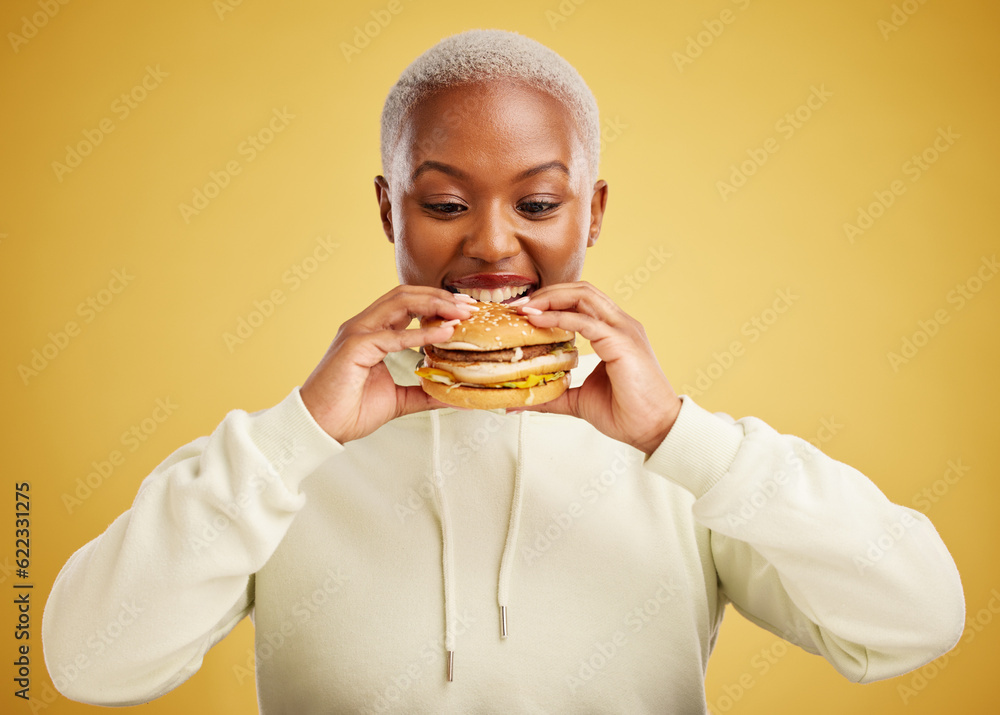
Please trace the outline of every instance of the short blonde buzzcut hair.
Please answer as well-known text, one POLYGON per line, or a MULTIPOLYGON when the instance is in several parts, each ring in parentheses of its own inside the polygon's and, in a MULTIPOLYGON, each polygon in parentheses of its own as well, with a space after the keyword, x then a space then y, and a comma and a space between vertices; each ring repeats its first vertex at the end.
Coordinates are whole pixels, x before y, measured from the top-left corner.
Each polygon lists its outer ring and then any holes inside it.
POLYGON ((595 97, 577 70, 556 52, 534 40, 514 32, 499 30, 470 30, 443 39, 418 57, 404 70, 389 92, 381 116, 381 158, 384 176, 392 183, 390 174, 393 153, 400 137, 404 121, 413 107, 433 92, 458 85, 500 79, 519 81, 550 94, 566 106, 577 123, 587 156, 591 182, 597 179, 600 155, 600 131, 598 106, 595 97))

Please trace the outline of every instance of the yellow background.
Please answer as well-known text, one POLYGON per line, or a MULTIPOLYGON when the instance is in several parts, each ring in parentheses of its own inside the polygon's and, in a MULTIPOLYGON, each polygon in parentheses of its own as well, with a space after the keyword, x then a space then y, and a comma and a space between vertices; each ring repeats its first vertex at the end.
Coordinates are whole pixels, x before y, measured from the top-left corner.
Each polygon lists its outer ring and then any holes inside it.
MULTIPOLYGON (((3 113, 0 152, 0 296, 4 317, 1 372, 5 502, 0 557, 13 560, 13 483, 28 479, 32 488, 33 695, 49 690, 40 651, 41 605, 54 577, 68 556, 128 507, 143 476, 178 446, 211 431, 229 409, 270 407, 310 373, 340 324, 394 284, 393 254, 380 229, 371 179, 379 170, 378 117, 386 91, 407 63, 444 35, 474 27, 512 28, 550 45, 578 68, 596 93, 608 131, 601 172, 611 188, 602 239, 591 251, 585 275, 645 324, 667 374, 679 390, 703 373, 717 376, 697 400, 711 410, 762 417, 778 430, 817 440, 829 454, 866 472, 893 500, 910 506, 925 488, 940 492, 925 506, 962 572, 970 618, 986 607, 999 585, 997 422, 1000 280, 986 281, 961 310, 947 295, 998 251, 997 130, 1000 5, 993 2, 918 2, 894 3, 887 0, 808 3, 718 0, 701 2, 545 1, 490 3, 409 0, 349 62, 342 49, 386 2, 269 2, 215 3, 68 2, 14 50, 9 33, 28 35, 46 0, 8 0, 0 12, 3 113), (222 337, 276 288, 287 298, 244 343, 228 349, 222 337), (842 227, 897 179, 906 189, 853 244, 842 227), (235 159, 241 170, 199 214, 186 221, 177 207, 235 159), (770 138, 779 147, 727 201, 716 186, 770 138), (886 356, 942 309, 947 319, 911 360, 894 370, 886 356), (59 177, 52 167, 105 118, 115 127, 74 170, 59 177), (125 461, 80 504, 64 504, 96 462, 118 449, 125 461), (72 319, 81 330, 35 377, 18 373, 72 319), (295 116, 251 162, 238 146, 283 109, 295 116), (123 269, 135 278, 87 323, 77 308, 123 269), (296 290, 281 277, 308 257, 324 235, 339 246, 296 290), (120 435, 152 415, 157 399, 170 399, 178 408, 130 451, 120 435), (957 137, 916 182, 903 166, 949 129, 957 137), (799 296, 755 341, 743 326, 771 306, 781 289, 799 296), (809 98, 814 86, 830 94, 791 137, 776 125, 809 98), (147 76, 148 66, 166 73, 125 118, 111 107, 147 76), (657 270, 646 273, 651 248, 672 254, 657 270), (959 480, 944 481, 949 459, 970 467, 959 480), (730 10, 717 38, 705 27, 730 10), (736 340, 744 352, 729 365, 725 353, 736 340)), ((924 713, 993 711, 1000 627, 989 609, 959 653, 915 683, 912 675, 868 686, 848 684, 819 658, 791 648, 764 673, 757 655, 783 651, 775 638, 729 613, 710 669, 707 695, 715 713, 924 713), (899 686, 920 687, 904 704, 899 686)), ((200 674, 144 712, 253 712, 253 679, 238 683, 233 664, 245 665, 252 646, 252 627, 246 622, 208 655, 200 674)), ((13 695, 13 574, 0 574, 0 710, 29 712, 13 695)), ((42 711, 75 714, 92 710, 59 698, 42 711)))

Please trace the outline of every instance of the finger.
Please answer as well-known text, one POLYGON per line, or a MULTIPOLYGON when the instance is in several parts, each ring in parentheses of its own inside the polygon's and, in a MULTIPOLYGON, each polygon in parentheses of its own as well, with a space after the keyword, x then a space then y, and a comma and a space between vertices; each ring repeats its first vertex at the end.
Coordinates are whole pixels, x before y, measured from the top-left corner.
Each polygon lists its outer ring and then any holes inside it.
POLYGON ((555 327, 578 333, 592 343, 620 334, 620 330, 599 318, 581 313, 551 310, 538 314, 527 314, 526 319, 538 328, 551 328, 555 327))
POLYGON ((401 286, 392 290, 359 315, 357 321, 359 326, 369 331, 390 328, 398 330, 406 327, 415 316, 439 316, 447 320, 468 318, 475 312, 476 307, 446 290, 420 286, 401 286))
POLYGON ((520 307, 520 311, 525 314, 532 314, 534 310, 548 311, 553 310, 570 310, 598 318, 611 325, 617 325, 626 320, 628 316, 610 298, 587 282, 579 282, 549 286, 532 294, 529 301, 520 307))
POLYGON ((419 328, 399 330, 382 330, 360 336, 359 340, 365 345, 372 347, 371 351, 360 351, 365 357, 360 360, 361 364, 369 367, 381 361, 387 354, 406 349, 416 348, 435 343, 447 341, 454 332, 455 321, 441 324, 432 328, 419 328))
POLYGON ((400 386, 396 385, 397 403, 397 417, 418 412, 432 409, 447 408, 451 406, 439 401, 425 393, 421 387, 417 386, 400 386))
POLYGON ((460 407, 442 402, 424 392, 420 386, 396 386, 397 397, 397 403, 399 410, 396 416, 402 416, 411 413, 433 409, 451 409, 463 411, 472 411, 472 408, 460 407))

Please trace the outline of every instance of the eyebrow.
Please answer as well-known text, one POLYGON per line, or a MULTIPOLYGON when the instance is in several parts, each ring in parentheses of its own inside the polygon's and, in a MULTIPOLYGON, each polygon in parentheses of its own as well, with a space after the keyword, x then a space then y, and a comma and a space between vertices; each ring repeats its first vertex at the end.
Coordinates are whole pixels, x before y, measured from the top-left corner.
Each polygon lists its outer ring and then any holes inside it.
POLYGON ((430 160, 424 160, 411 175, 411 182, 416 180, 422 174, 428 171, 436 170, 459 179, 467 180, 468 176, 464 172, 457 168, 444 163, 430 160))
MULTIPOLYGON (((430 160, 424 160, 411 175, 411 182, 416 180, 420 175, 428 171, 438 171, 462 180, 468 180, 468 174, 455 167, 441 162, 430 160)), ((570 172, 567 166, 560 160, 555 160, 530 168, 520 173, 515 179, 519 181, 546 171, 557 170, 563 172, 566 176, 570 176, 570 172)))
POLYGON ((546 171, 555 170, 563 172, 567 177, 571 175, 569 169, 562 161, 554 160, 529 169, 521 173, 517 178, 520 180, 533 176, 546 171))

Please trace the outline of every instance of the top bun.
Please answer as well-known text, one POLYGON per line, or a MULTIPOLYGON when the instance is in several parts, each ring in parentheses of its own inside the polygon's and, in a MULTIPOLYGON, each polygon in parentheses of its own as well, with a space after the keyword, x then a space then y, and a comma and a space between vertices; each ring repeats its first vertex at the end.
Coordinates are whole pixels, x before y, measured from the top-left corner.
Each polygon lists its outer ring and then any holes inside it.
MULTIPOLYGON (((526 346, 565 342, 575 338, 575 333, 558 328, 540 328, 533 325, 513 307, 499 303, 478 302, 474 305, 479 308, 470 318, 457 324, 449 341, 444 343, 434 343, 435 347, 453 350, 489 351, 526 346)), ((443 319, 436 317, 421 320, 422 327, 433 327, 442 323, 443 319)))

